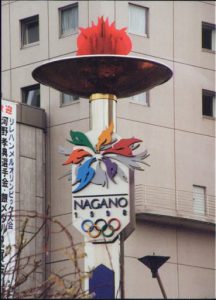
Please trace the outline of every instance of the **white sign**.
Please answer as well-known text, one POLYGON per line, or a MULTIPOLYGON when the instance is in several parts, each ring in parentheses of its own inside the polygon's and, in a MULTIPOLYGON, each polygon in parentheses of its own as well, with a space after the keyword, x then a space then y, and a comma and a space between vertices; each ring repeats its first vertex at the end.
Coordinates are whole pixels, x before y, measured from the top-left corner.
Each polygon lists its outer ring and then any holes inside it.
POLYGON ((120 233, 130 222, 129 186, 130 187, 129 169, 136 170, 143 170, 140 165, 145 158, 149 156, 146 150, 138 154, 134 154, 134 150, 138 148, 142 140, 135 138, 129 138, 123 139, 118 135, 113 133, 113 122, 102 131, 94 130, 84 133, 77 131, 70 131, 70 143, 74 145, 73 151, 68 155, 63 148, 63 152, 70 157, 62 164, 65 165, 72 164, 72 216, 73 224, 89 241, 97 243, 114 242, 120 233))
MULTIPOLYGON (((114 153, 108 153, 108 149, 111 149, 116 142, 122 139, 116 134, 112 134, 112 129, 110 133, 110 143, 103 144, 103 134, 107 134, 104 129, 104 132, 92 131, 85 133, 85 135, 92 146, 82 147, 85 156, 81 165, 77 166, 73 163, 72 168, 72 221, 74 226, 85 236, 87 240, 94 242, 113 242, 130 221, 129 188, 129 168, 119 161, 114 153)), ((76 146, 72 149, 79 152, 80 147, 76 146)))
POLYGON ((15 169, 16 147, 16 104, 10 101, 2 100, 1 109, 1 284, 2 288, 5 288, 13 283, 11 278, 15 278, 14 274, 14 260, 11 259, 15 252, 14 250, 15 240, 15 220, 14 216, 15 202, 15 169))
MULTIPOLYGON (((129 169, 121 163, 111 158, 110 156, 106 158, 96 154, 91 157, 86 157, 81 165, 92 161, 90 168, 91 168, 95 175, 86 187, 79 191, 75 192, 81 183, 75 184, 79 171, 76 166, 72 165, 72 215, 72 220, 73 224, 89 241, 98 242, 111 242, 115 240, 120 233, 130 221, 129 188, 129 169), (117 174, 112 174, 110 170, 111 170, 117 174)), ((74 150, 78 148, 75 146, 74 150)))

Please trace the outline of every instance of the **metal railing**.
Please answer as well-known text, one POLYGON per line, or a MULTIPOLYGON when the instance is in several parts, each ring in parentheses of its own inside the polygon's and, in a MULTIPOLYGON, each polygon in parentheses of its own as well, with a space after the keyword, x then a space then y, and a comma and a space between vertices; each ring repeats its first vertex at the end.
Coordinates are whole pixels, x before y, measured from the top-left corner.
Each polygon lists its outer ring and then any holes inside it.
POLYGON ((201 194, 195 194, 196 200, 195 202, 193 191, 188 191, 178 190, 153 186, 144 185, 140 184, 135 186, 135 197, 136 201, 135 204, 136 209, 136 213, 149 213, 177 217, 186 218, 208 222, 215 223, 215 201, 216 197, 211 195, 205 195, 205 197, 201 194))

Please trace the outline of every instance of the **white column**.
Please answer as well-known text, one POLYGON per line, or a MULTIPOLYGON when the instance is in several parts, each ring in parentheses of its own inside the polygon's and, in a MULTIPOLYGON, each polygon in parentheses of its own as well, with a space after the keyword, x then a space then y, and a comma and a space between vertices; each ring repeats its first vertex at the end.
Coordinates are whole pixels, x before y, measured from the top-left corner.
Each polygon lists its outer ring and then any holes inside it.
MULTIPOLYGON (((85 271, 88 272, 95 268, 101 264, 114 271, 115 298, 121 298, 120 275, 120 236, 114 243, 98 244, 88 242, 87 238, 85 238, 85 252, 87 255, 85 258, 85 271)), ((109 94, 93 94, 90 98, 90 129, 92 130, 101 131, 109 127, 110 123, 113 122, 114 127, 113 131, 116 132, 116 96, 109 94)), ((89 281, 87 278, 85 287, 87 291, 89 288, 89 281)))
POLYGON ((98 94, 100 93, 91 95, 90 100, 90 129, 93 130, 104 130, 107 126, 107 129, 112 121, 113 123, 114 127, 113 131, 116 132, 116 107, 117 99, 115 95, 109 94, 98 94))

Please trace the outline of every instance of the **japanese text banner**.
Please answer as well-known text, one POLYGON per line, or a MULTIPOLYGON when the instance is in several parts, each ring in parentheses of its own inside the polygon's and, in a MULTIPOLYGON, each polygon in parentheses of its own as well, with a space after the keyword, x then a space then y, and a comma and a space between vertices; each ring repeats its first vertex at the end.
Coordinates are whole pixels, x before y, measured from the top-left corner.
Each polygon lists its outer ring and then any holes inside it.
MULTIPOLYGON (((2 288, 6 289, 12 284, 15 277, 13 274, 15 262, 13 256, 15 252, 15 220, 14 216, 15 204, 15 171, 16 149, 16 104, 10 101, 2 100, 1 109, 1 284, 2 288)), ((7 295, 10 297, 13 295, 7 295)))

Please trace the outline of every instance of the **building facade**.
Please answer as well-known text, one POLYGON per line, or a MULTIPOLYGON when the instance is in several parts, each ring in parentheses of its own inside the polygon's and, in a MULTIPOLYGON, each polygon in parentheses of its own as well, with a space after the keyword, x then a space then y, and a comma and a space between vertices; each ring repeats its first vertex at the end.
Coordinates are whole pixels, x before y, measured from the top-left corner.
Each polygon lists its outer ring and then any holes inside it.
MULTIPOLYGON (((31 74, 36 67, 50 60, 76 55, 76 41, 80 27, 87 27, 100 16, 108 17, 110 22, 115 21, 117 29, 126 27, 133 44, 131 55, 154 59, 169 66, 173 71, 173 77, 166 83, 138 96, 119 100, 117 104, 117 132, 125 138, 133 136, 141 138, 150 154, 145 172, 135 173, 135 196, 136 228, 124 243, 125 281, 125 298, 161 298, 161 292, 156 280, 152 278, 149 270, 137 260, 142 256, 155 254, 170 257, 166 264, 159 270, 168 298, 215 298, 215 292, 215 124, 215 1, 13 1, 2 1, 2 98, 25 104, 20 107, 37 106, 46 112, 46 124, 40 128, 31 120, 20 125, 22 132, 17 138, 21 152, 17 165, 17 198, 18 206, 29 199, 25 207, 43 210, 49 206, 51 216, 59 219, 72 233, 76 242, 82 242, 82 236, 71 226, 71 215, 72 209, 70 184, 66 177, 58 179, 70 170, 62 165, 64 158, 59 152, 59 145, 68 147, 67 139, 71 129, 86 132, 90 129, 88 101, 75 95, 69 96, 35 82, 31 74), (37 159, 37 153, 43 152, 45 156, 43 161, 37 159), (27 182, 28 189, 24 188, 27 182)), ((54 225, 50 229, 49 253, 44 257, 44 268, 39 275, 43 278, 53 272, 70 272, 70 267, 58 245, 68 247, 67 240, 52 233, 56 230, 54 225)), ((32 118, 41 118, 40 113, 31 113, 32 118)), ((39 279, 34 276, 35 284, 39 279)))

